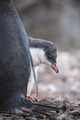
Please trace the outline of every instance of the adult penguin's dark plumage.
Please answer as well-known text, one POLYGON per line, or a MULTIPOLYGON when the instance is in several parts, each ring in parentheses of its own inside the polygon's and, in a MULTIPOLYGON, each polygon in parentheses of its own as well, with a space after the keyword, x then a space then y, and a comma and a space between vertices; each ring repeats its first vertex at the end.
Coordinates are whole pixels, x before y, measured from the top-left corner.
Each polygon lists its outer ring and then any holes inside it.
POLYGON ((24 28, 18 15, 16 11, 13 7, 11 1, 12 0, 0 0, 0 112, 4 112, 5 111, 13 113, 17 113, 22 112, 22 110, 26 108, 31 106, 31 103, 25 99, 26 95, 26 93, 28 81, 30 74, 30 55, 29 46, 26 33, 24 28))

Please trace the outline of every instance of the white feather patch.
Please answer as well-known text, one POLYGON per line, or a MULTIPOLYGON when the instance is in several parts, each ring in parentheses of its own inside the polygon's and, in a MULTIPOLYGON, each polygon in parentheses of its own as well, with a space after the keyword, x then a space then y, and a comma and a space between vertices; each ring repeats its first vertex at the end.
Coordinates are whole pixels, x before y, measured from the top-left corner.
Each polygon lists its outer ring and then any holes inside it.
POLYGON ((45 53, 43 49, 37 48, 30 48, 30 51, 32 56, 34 67, 41 64, 44 60, 45 53))

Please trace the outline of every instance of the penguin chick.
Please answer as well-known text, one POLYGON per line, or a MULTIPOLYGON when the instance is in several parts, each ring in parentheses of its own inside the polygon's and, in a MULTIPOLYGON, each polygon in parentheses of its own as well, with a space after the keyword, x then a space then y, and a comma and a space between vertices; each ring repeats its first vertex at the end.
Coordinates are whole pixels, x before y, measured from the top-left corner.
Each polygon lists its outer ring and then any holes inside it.
MULTIPOLYGON (((31 38, 32 37, 28 37, 29 45, 30 47, 30 51, 32 56, 34 67, 35 67, 36 75, 37 77, 37 72, 38 68, 41 63, 45 64, 49 66, 57 73, 59 72, 59 71, 56 65, 57 54, 57 50, 55 46, 52 42, 44 40, 31 38)), ((36 99, 29 97, 31 93, 33 86, 34 81, 32 73, 32 71, 29 79, 28 86, 27 95, 28 93, 27 99, 32 100, 30 101, 34 101, 36 99)))

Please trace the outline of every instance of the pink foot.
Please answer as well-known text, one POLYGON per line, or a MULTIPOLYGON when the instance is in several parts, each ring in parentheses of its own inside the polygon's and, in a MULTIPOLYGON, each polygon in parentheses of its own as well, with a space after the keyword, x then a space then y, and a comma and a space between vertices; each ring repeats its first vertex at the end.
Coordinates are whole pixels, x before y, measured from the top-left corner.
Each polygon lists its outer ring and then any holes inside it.
POLYGON ((32 102, 37 102, 37 99, 33 97, 27 96, 26 99, 32 102))

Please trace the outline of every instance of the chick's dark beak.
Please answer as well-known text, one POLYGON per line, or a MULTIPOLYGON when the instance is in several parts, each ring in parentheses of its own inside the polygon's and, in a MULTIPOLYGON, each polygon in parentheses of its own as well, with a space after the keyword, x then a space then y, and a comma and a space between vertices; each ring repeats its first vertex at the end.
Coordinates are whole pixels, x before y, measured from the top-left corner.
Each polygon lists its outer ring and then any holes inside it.
POLYGON ((52 67, 56 73, 59 73, 59 70, 55 63, 52 63, 52 67))

